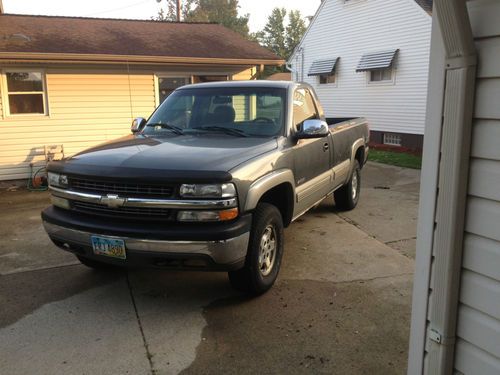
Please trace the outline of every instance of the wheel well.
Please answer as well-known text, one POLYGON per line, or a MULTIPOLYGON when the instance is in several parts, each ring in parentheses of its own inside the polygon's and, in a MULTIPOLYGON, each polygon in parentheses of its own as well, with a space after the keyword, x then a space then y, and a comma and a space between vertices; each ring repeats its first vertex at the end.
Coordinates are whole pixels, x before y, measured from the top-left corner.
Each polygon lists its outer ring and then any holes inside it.
POLYGON ((365 154, 365 148, 362 146, 358 148, 355 155, 355 159, 358 160, 360 167, 361 168, 362 168, 364 164, 365 154))
POLYGON ((265 193, 263 195, 259 200, 259 203, 263 202, 267 203, 272 204, 277 207, 281 214, 283 219, 283 223, 286 228, 291 223, 293 212, 293 189, 290 183, 283 183, 274 187, 265 193))

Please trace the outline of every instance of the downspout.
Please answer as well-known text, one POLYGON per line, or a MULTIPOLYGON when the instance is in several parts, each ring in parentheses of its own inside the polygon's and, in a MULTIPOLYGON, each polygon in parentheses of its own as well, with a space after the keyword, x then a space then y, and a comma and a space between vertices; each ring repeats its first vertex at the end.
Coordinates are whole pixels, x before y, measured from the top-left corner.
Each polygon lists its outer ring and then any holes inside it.
POLYGON ((288 71, 295 75, 297 81, 299 82, 303 80, 303 64, 304 58, 303 47, 299 47, 301 48, 298 48, 294 54, 295 54, 295 58, 296 62, 295 65, 291 65, 288 61, 285 66, 288 71), (299 77, 299 72, 296 67, 297 66, 297 62, 300 54, 302 61, 300 65, 301 65, 301 74, 299 77))
POLYGON ((470 152, 477 58, 472 31, 465 0, 435 0, 434 4, 442 33, 446 55, 446 76, 441 143, 441 157, 439 171, 433 251, 431 292, 429 300, 427 339, 426 346, 428 354, 425 363, 424 374, 452 374, 453 368, 461 268, 470 152))

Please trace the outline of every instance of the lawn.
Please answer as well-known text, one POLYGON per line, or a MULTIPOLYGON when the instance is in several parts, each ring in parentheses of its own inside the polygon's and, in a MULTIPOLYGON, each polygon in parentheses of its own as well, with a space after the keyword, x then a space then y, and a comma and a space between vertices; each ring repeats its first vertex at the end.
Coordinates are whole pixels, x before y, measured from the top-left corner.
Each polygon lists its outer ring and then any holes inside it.
POLYGON ((421 156, 416 155, 407 153, 388 151, 376 150, 370 149, 368 160, 381 163, 402 167, 416 169, 420 169, 422 160, 421 156))

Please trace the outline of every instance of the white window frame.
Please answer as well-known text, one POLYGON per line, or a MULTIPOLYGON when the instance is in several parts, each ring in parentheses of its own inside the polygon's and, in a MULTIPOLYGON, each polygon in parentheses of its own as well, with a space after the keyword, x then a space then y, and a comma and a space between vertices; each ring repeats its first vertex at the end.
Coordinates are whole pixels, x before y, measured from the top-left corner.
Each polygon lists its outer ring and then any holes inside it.
POLYGON ((401 148, 402 144, 402 140, 403 140, 402 134, 398 133, 384 133, 383 136, 383 145, 400 146, 401 148), (394 140, 397 139, 398 141, 394 140))
POLYGON ((35 68, 7 68, 0 71, 1 78, 2 98, 2 106, 4 118, 32 117, 49 117, 48 98, 47 86, 46 79, 46 74, 45 69, 35 68), (38 94, 42 93, 43 99, 43 113, 28 113, 14 114, 10 113, 10 109, 9 94, 6 73, 22 73, 24 72, 31 72, 40 73, 42 78, 42 92, 22 92, 22 94, 38 94))
POLYGON ((366 72, 366 76, 367 84, 370 85, 395 85, 395 77, 396 73, 394 67, 390 67, 385 69, 390 69, 391 74, 391 78, 390 80, 372 81, 371 79, 371 75, 373 70, 367 70, 366 72))

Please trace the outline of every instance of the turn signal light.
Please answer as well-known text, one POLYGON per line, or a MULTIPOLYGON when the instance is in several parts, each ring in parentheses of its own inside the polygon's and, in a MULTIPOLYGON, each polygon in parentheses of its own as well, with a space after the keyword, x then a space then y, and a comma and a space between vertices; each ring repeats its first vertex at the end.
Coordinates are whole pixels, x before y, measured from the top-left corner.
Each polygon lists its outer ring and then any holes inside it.
POLYGON ((219 211, 219 220, 222 221, 226 221, 231 220, 237 217, 238 215, 238 208, 230 208, 232 209, 222 210, 224 211, 219 211))
POLYGON ((238 207, 228 209, 219 211, 179 211, 177 217, 179 221, 191 222, 195 222, 226 221, 231 220, 237 217, 239 213, 238 207))

